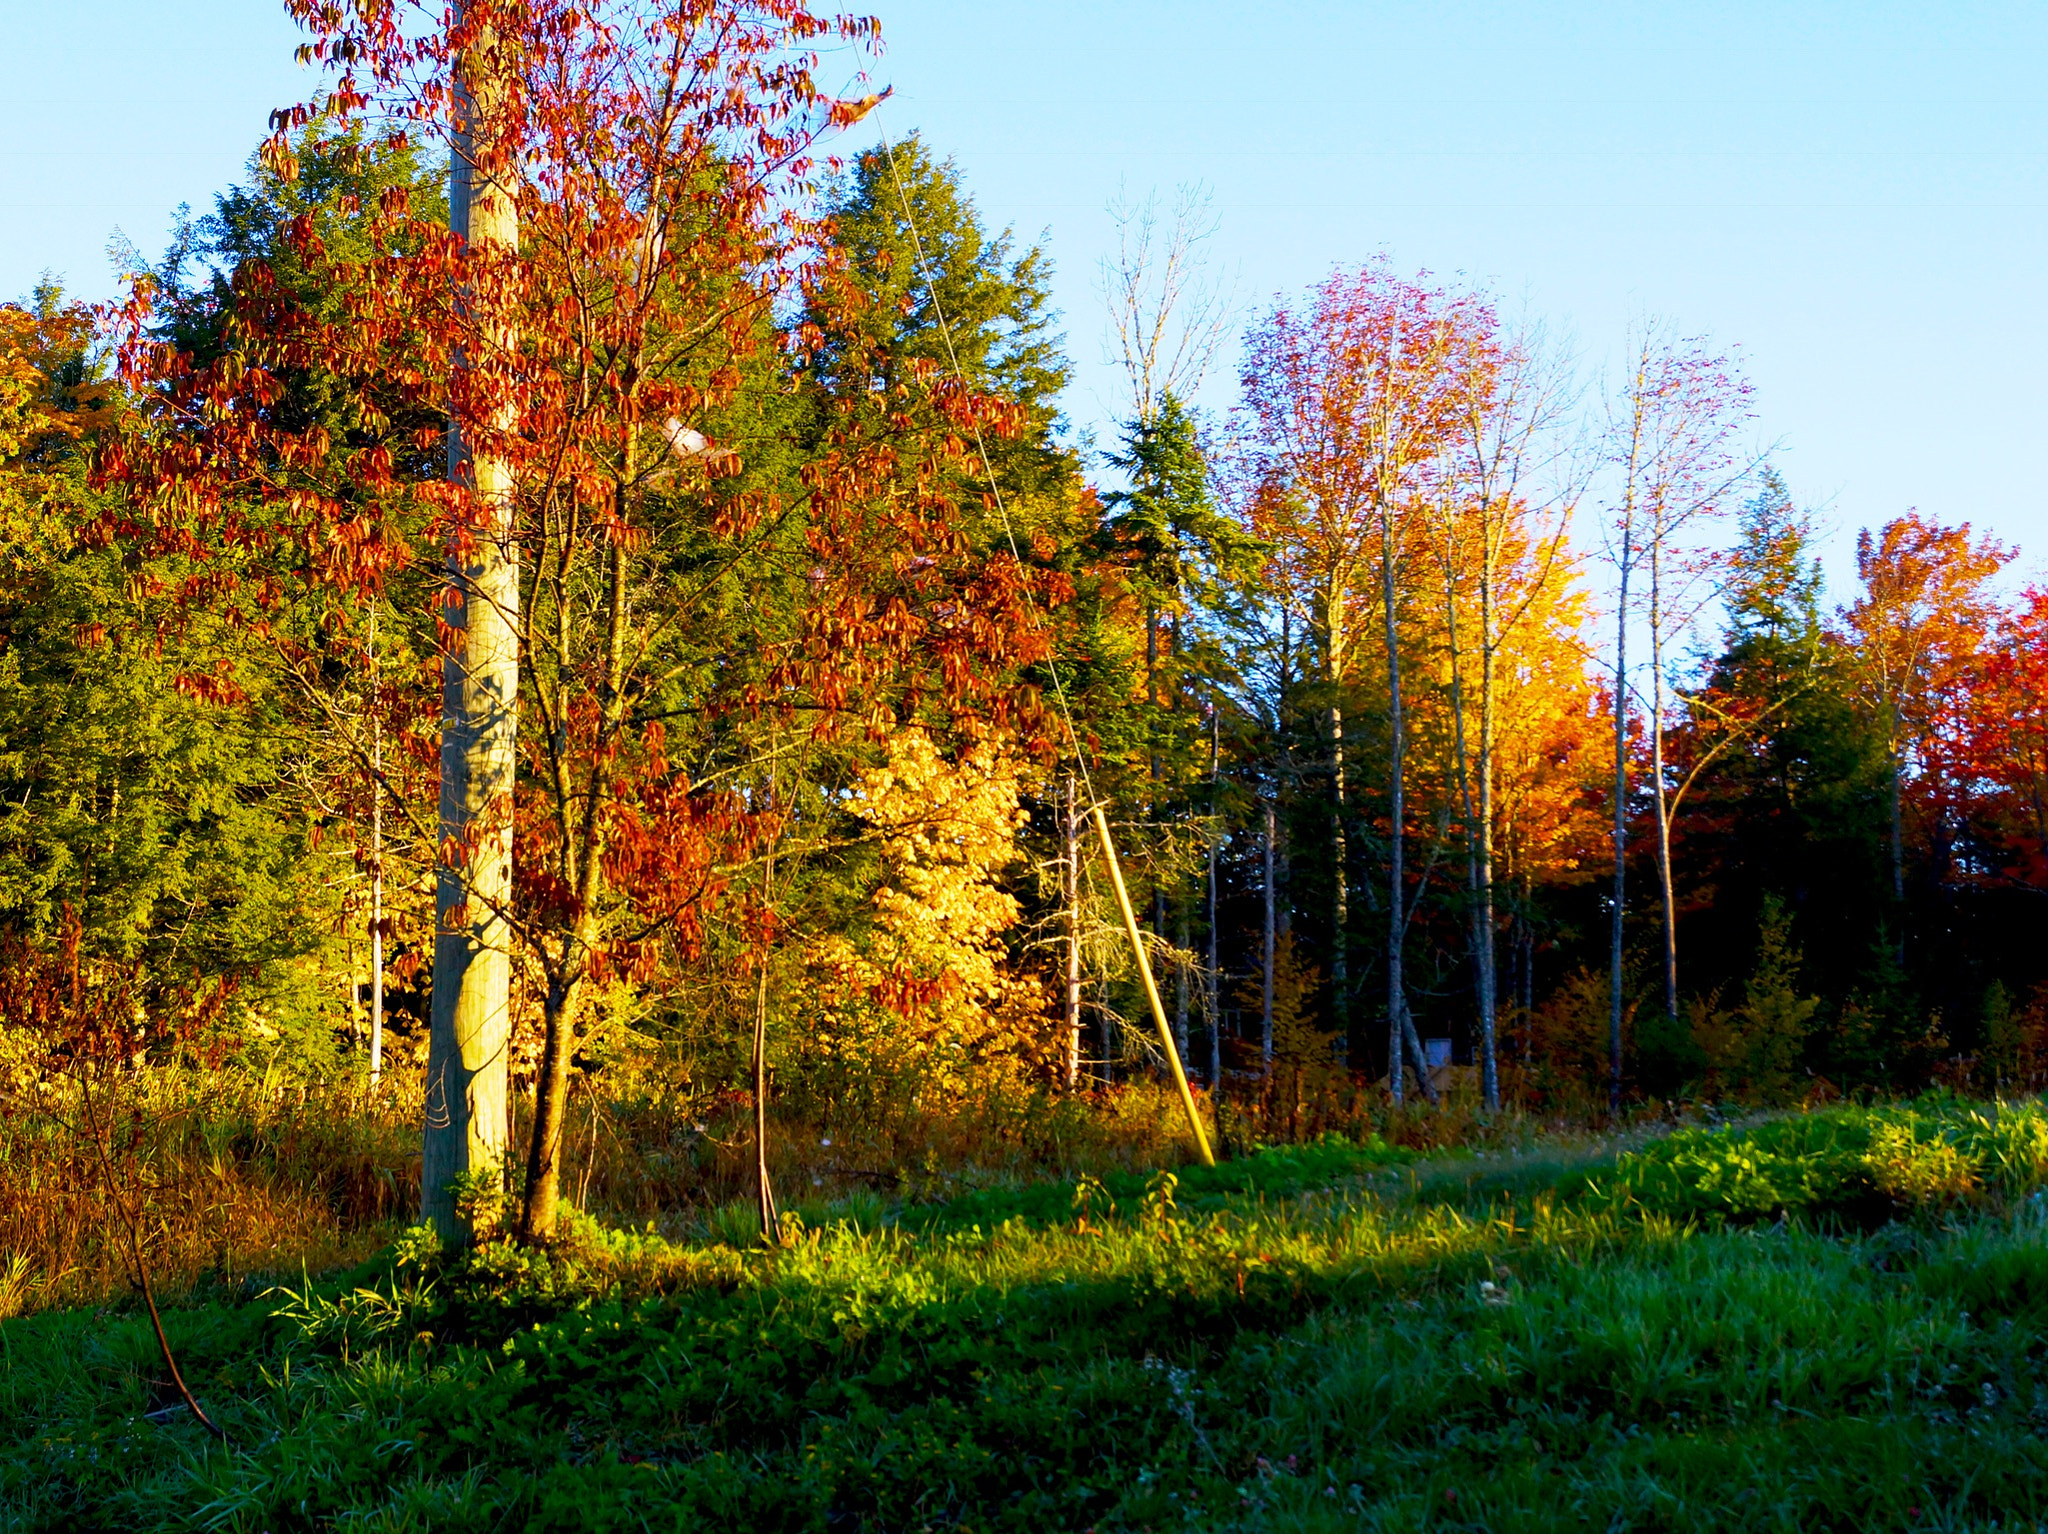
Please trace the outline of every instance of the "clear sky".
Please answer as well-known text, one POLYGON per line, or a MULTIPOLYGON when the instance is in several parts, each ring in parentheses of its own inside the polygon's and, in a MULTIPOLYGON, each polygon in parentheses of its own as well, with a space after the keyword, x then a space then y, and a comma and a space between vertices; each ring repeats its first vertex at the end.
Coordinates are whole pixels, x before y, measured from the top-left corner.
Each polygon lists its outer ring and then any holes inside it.
MULTIPOLYGON (((2042 286, 2048 217, 2048 4, 1615 0, 1227 5, 1191 0, 1083 4, 1057 0, 862 0, 881 15, 888 51, 870 69, 898 91, 877 120, 956 157, 986 218, 1048 239, 1078 379, 1068 404, 1077 423, 1101 426, 1119 391, 1104 354, 1097 263, 1113 239, 1104 204, 1117 192, 1205 182, 1223 223, 1215 247, 1251 307, 1381 250, 1400 267, 1466 276, 1571 335, 1590 376, 1614 355, 1631 320, 1651 314, 1745 351, 1762 419, 1796 495, 1823 508, 1838 595, 1854 530, 1912 507, 2019 542, 2027 570, 2048 575, 2048 500, 2033 461, 2048 418, 2048 312, 2042 286)), ((108 0, 86 9, 20 0, 0 63, 0 296, 24 293, 47 266, 89 298, 111 291, 106 245, 116 227, 153 255, 179 201, 201 206, 240 171, 272 107, 300 97, 310 81, 290 60, 295 38, 275 0, 108 0)), ((1204 402, 1228 404, 1234 369, 1226 357, 1204 402)))

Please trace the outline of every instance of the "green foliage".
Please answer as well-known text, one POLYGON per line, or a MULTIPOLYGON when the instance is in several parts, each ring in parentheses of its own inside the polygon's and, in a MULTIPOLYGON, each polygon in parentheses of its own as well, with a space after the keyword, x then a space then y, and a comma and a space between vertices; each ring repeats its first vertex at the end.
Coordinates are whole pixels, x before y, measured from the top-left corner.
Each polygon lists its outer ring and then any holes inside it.
POLYGON ((1739 513, 1739 540, 1731 556, 1730 576, 1725 595, 1733 642, 1757 639, 1810 646, 1819 642, 1822 575, 1813 547, 1814 534, 1812 514, 1796 506, 1783 479, 1774 467, 1764 468, 1758 493, 1739 513))
POLYGON ((1897 1210, 1938 1210, 1970 1198, 1985 1187, 2013 1199, 2048 1186, 2048 1111, 2036 1103, 1982 1107, 1930 1097, 1910 1107, 1840 1108, 1764 1121, 1743 1129, 1683 1129, 1638 1152, 1623 1156, 1610 1176, 1585 1176, 1581 1183, 1595 1207, 1631 1208, 1671 1218, 1742 1222, 1789 1214, 1840 1215, 1859 1220, 1882 1219, 1897 1210))
POLYGON ((1688 854, 1675 863, 1681 909, 1680 944, 1691 986, 1736 995, 1746 980, 1753 936, 1771 908, 1790 914, 1800 932, 1806 982, 1831 1005, 1808 1020, 1811 1038, 1803 1062, 1841 1085, 1914 1080, 1832 1015, 1866 972, 1871 932, 1889 914, 1885 861, 1889 768, 1884 738, 1857 698, 1857 656, 1822 623, 1812 516, 1792 503, 1776 475, 1768 475, 1758 495, 1744 510, 1726 599, 1729 617, 1722 650, 1706 669, 1706 702, 1674 747, 1680 759, 1713 749, 1683 813, 1688 854))
POLYGON ((1057 399, 1070 374, 1051 301, 1052 261, 1042 244, 1019 248, 1012 231, 988 232, 953 160, 939 160, 915 133, 889 147, 865 150, 827 197, 839 247, 860 287, 874 302, 869 326, 883 346, 885 373, 878 379, 836 377, 833 352, 821 358, 824 375, 840 390, 895 389, 923 365, 946 377, 957 363, 969 384, 1014 403, 1025 413, 1020 429, 992 435, 986 443, 1004 493, 1012 501, 1059 496, 1075 471, 1074 454, 1055 443, 1059 419, 1057 399))
POLYGON ((1800 995, 1799 980, 1803 956, 1791 940, 1792 917, 1777 895, 1765 896, 1757 952, 1746 987, 1743 1006, 1729 1014, 1702 1007, 1694 1012, 1693 1032, 1708 1067, 1726 1088, 1736 1089, 1749 1098, 1767 1102, 1782 1101, 1793 1086, 1809 1030, 1819 1006, 1818 998, 1800 995))
MULTIPOLYGON (((80 526, 107 508, 87 481, 83 447, 68 441, 25 468, 0 464, 0 926, 35 941, 50 935, 67 905, 79 916, 87 954, 211 974, 240 973, 272 1028, 291 1026, 303 1008, 291 963, 315 953, 334 924, 333 870, 316 851, 319 830, 299 774, 319 758, 297 730, 258 648, 230 622, 186 610, 167 594, 190 571, 172 560, 132 564, 80 538, 80 526)), ((98 375, 85 332, 54 324, 68 313, 48 289, 39 298, 64 354, 34 358, 52 386, 74 393, 98 375)))
POLYGON ((330 924, 307 823, 285 777, 291 732, 252 668, 233 663, 242 646, 210 624, 188 626, 127 600, 121 561, 111 554, 69 547, 49 525, 15 525, 8 550, 11 578, 0 591, 0 795, 0 911, 16 930, 39 937, 51 930, 67 903, 77 911, 93 951, 113 957, 196 964, 211 974, 245 969, 306 954, 330 924), (238 679, 251 697, 225 709, 184 694, 174 680, 187 669, 238 679), (172 624, 168 644, 151 631, 157 622, 172 624))
POLYGON ((1986 989, 1981 1016, 1984 1061, 1991 1073, 1993 1087, 2001 1089, 2018 1077, 2024 1065, 2025 1031, 2012 1003, 2011 994, 2001 981, 1994 979, 1986 989))

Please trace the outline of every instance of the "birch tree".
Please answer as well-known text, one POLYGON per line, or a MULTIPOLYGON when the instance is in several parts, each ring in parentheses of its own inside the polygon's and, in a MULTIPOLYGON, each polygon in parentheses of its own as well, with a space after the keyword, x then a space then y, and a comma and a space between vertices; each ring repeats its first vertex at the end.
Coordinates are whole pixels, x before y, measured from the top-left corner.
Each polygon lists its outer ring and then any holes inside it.
POLYGON ((1460 807, 1464 819, 1483 1100, 1491 1110, 1500 1107, 1498 1053, 1495 868, 1501 663, 1521 649, 1525 629, 1560 569, 1570 520, 1581 486, 1568 432, 1576 399, 1566 370, 1538 333, 1485 339, 1485 353, 1470 369, 1449 441, 1444 487, 1453 504, 1439 508, 1438 551, 1443 575, 1460 807), (1477 669, 1476 729, 1467 747, 1467 664, 1477 669), (1469 644, 1459 624, 1468 600, 1474 628, 1469 644))
POLYGON ((1736 439, 1751 419, 1750 388, 1727 355, 1714 353, 1700 338, 1677 337, 1658 322, 1648 322, 1632 337, 1624 380, 1610 407, 1606 444, 1613 486, 1605 532, 1605 554, 1615 574, 1613 646, 1613 802, 1609 948, 1609 1108, 1618 1109, 1622 1090, 1627 836, 1630 786, 1628 742, 1632 689, 1628 641, 1631 626, 1640 612, 1649 644, 1651 783, 1657 842, 1665 1005, 1676 1014, 1676 937, 1670 866, 1670 806, 1663 759, 1666 718, 1666 651, 1679 624, 1696 606, 1688 591, 1700 570, 1680 563, 1679 538, 1692 524, 1716 513, 1764 455, 1742 453, 1736 439), (1633 588, 1639 574, 1648 580, 1646 594, 1633 588))

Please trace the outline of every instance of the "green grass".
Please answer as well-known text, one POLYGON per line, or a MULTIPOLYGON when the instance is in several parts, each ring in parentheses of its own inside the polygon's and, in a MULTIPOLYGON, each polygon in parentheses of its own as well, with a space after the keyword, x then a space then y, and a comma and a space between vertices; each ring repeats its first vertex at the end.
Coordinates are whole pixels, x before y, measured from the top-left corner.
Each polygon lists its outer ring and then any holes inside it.
MULTIPOLYGON (((1825 1199, 1733 1219, 1652 1207, 1644 1189, 1679 1187, 1700 1146, 1666 1140, 1589 1167, 1586 1152, 1414 1163, 1383 1146, 1314 1145, 1167 1179, 996 1191, 931 1209, 813 1209, 798 1244, 777 1253, 585 1230, 579 1251, 549 1260, 497 1249, 453 1269, 394 1256, 344 1279, 174 1312, 168 1319, 194 1385, 236 1444, 217 1448, 181 1413, 149 1419, 166 1398, 145 1324, 130 1311, 50 1313, 4 1324, 0 1517, 11 1528, 346 1529, 1088 1530, 2031 1529, 2048 1516, 2048 1227, 2028 1182, 1993 1165, 2005 1129, 1969 1130, 1967 1109, 1924 1106, 1851 1120, 1780 1120, 1713 1136, 1714 1167, 1767 1155, 1783 1187, 1796 1160, 1859 1166, 1899 1111, 1980 1161, 1969 1189, 1892 1201, 1898 1219, 1837 1220, 1825 1199)), ((1826 1181, 1861 1209, 1880 1195, 1881 1169, 1826 1181)))

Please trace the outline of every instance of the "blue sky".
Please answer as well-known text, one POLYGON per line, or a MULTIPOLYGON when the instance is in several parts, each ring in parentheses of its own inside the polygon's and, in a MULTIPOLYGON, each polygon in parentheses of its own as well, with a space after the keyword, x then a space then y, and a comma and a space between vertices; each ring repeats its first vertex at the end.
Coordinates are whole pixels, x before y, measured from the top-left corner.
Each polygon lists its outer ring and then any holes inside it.
MULTIPOLYGON (((1797 496, 1822 508, 1838 595, 1854 530, 1914 505, 1946 521, 1968 520, 2022 545, 2026 570, 2048 574, 2048 505, 2033 450, 2048 416, 2048 309, 2041 294, 2048 221, 2048 7, 2037 3, 1567 3, 1209 4, 871 0, 889 45, 871 72, 898 89, 880 122, 956 157, 987 219, 1048 237, 1078 379, 1068 404, 1077 422, 1101 425, 1119 390, 1104 357, 1096 264, 1113 239, 1104 204, 1118 191, 1206 182, 1222 222, 1215 249, 1250 306, 1382 250, 1400 267, 1468 277, 1569 335, 1590 377, 1616 352, 1631 320, 1650 314, 1744 350, 1767 435, 1797 496)), ((305 93, 291 29, 274 0, 104 0, 95 8, 19 7, 0 66, 0 296, 23 293, 47 266, 85 297, 111 291, 107 241, 116 227, 153 254, 179 201, 201 206, 239 172, 271 109, 305 93)), ((1227 357, 1204 396, 1228 404, 1233 372, 1227 357)))

